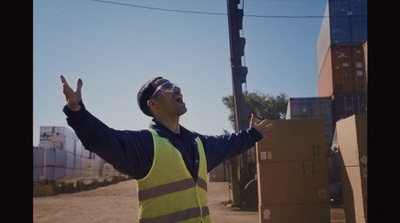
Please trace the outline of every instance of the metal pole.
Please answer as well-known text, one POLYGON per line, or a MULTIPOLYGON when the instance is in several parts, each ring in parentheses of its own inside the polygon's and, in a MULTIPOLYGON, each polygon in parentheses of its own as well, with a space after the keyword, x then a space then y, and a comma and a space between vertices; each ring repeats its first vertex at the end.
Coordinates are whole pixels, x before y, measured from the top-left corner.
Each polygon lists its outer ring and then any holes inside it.
MULTIPOLYGON (((250 114, 250 108, 245 102, 242 90, 242 85, 245 81, 245 74, 241 62, 242 51, 244 46, 241 41, 244 41, 240 37, 239 23, 238 6, 239 0, 227 0, 229 34, 230 50, 230 56, 232 75, 233 99, 235 119, 235 131, 238 132, 248 127, 247 119, 250 114)), ((244 182, 240 182, 248 178, 246 175, 248 171, 246 171, 248 160, 243 158, 243 155, 239 155, 229 160, 231 173, 231 185, 233 201, 233 206, 241 206, 244 191, 243 188, 244 182), (244 175, 241 177, 242 169, 244 175)))

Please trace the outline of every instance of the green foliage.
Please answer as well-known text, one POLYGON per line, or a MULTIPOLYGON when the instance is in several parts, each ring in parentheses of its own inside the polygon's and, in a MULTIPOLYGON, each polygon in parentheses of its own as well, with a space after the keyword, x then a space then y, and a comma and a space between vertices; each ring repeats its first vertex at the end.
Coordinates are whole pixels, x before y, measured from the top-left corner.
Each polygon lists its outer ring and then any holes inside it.
MULTIPOLYGON (((263 119, 284 119, 286 116, 286 112, 288 101, 287 94, 281 93, 275 97, 272 95, 259 92, 253 92, 249 93, 245 92, 244 96, 245 100, 250 106, 251 110, 258 118, 263 119)), ((222 98, 223 104, 230 110, 230 114, 228 118, 231 123, 233 129, 235 125, 235 120, 233 104, 233 96, 229 95, 222 98)))

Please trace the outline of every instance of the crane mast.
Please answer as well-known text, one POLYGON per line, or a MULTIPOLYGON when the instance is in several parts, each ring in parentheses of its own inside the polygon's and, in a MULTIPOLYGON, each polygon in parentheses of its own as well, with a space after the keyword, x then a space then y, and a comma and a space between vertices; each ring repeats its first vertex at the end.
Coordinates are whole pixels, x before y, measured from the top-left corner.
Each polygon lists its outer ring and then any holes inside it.
MULTIPOLYGON (((243 27, 243 10, 238 8, 239 0, 227 0, 228 17, 230 52, 230 57, 232 76, 233 99, 235 119, 235 131, 238 132, 249 127, 248 119, 250 115, 250 107, 245 101, 242 88, 242 84, 246 82, 247 71, 247 67, 242 66, 242 57, 244 54, 245 38, 240 36, 240 31, 243 27)), ((255 173, 249 161, 251 160, 251 153, 247 151, 244 153, 232 158, 229 161, 231 178, 230 176, 231 195, 233 199, 233 206, 240 206, 245 199, 244 188, 247 183, 255 177, 255 173)))

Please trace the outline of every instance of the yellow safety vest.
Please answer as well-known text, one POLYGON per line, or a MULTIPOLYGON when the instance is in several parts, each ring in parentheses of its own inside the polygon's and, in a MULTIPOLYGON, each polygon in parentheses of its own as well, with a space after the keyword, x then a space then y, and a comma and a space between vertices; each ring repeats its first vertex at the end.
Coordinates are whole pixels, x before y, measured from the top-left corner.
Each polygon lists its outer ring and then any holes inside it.
POLYGON ((207 165, 203 146, 198 136, 195 140, 200 157, 199 164, 198 179, 196 183, 187 169, 184 161, 180 152, 171 144, 167 138, 160 137, 154 130, 149 129, 153 136, 154 148, 154 157, 152 166, 148 174, 143 178, 136 181, 137 185, 139 204, 139 223, 164 223, 175 222, 194 223, 202 222, 206 223, 211 222, 209 212, 207 198, 207 165))

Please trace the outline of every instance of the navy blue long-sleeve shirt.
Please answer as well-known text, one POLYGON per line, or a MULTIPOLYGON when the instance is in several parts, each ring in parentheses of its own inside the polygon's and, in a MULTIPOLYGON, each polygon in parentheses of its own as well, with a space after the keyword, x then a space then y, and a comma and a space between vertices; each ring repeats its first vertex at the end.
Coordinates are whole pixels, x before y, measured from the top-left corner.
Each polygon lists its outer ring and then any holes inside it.
MULTIPOLYGON (((66 106, 62 109, 67 116, 67 122, 71 126, 86 149, 96 154, 119 170, 135 179, 141 179, 147 175, 151 168, 154 156, 154 148, 152 135, 149 130, 140 130, 136 131, 126 130, 115 130, 109 127, 88 112, 81 101, 81 109, 75 113, 66 106)), ((260 140, 264 137, 254 128, 243 130, 236 134, 216 136, 209 136, 189 131, 180 125, 180 134, 176 134, 161 124, 153 119, 149 127, 157 132, 160 137, 168 138, 172 145, 179 150, 188 170, 196 181, 199 165, 199 154, 195 146, 194 138, 199 137, 203 144, 207 162, 207 171, 209 172, 214 168, 224 161, 241 153, 254 146, 255 142, 260 140)))

